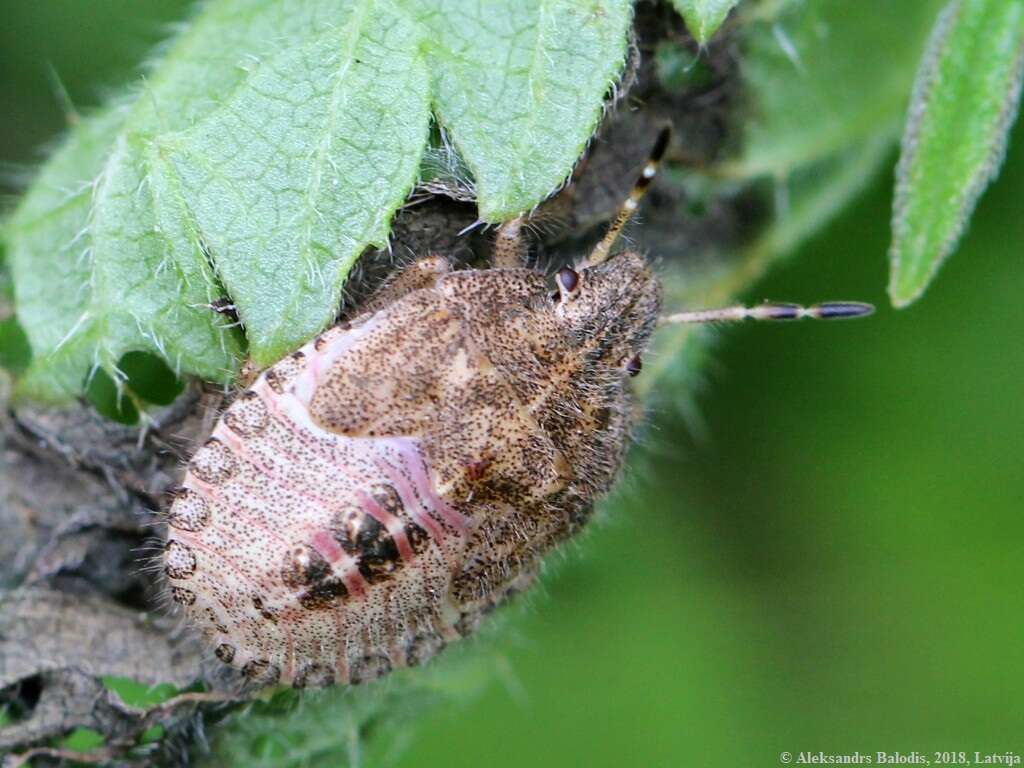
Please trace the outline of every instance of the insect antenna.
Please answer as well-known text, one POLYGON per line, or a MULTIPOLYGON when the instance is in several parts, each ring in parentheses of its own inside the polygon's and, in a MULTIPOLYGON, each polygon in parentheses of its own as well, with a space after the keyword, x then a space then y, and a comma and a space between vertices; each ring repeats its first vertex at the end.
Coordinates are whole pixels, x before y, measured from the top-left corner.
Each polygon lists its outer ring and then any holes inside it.
POLYGON ((660 162, 668 146, 671 135, 671 128, 665 127, 660 132, 649 157, 640 175, 627 198, 622 204, 604 237, 593 249, 583 264, 584 267, 590 267, 601 263, 608 259, 611 250, 625 226, 634 214, 639 204, 656 174, 660 162))
POLYGON ((777 321, 797 320, 806 318, 826 320, 831 319, 848 319, 866 316, 874 313, 874 305, 858 302, 839 301, 819 303, 806 307, 798 304, 784 303, 766 303, 752 307, 748 307, 740 305, 716 309, 697 310, 670 314, 659 318, 659 325, 688 324, 740 321, 747 319, 777 321))

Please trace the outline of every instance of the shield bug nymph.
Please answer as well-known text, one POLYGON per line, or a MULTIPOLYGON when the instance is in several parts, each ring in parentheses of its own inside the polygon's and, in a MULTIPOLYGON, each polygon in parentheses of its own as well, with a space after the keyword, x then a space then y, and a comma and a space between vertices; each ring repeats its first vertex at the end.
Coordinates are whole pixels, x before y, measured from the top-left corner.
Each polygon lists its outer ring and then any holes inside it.
POLYGON ((488 610, 531 584, 545 554, 586 524, 595 500, 610 489, 620 469, 636 414, 629 380, 641 372, 643 352, 657 324, 731 320, 852 317, 872 311, 868 305, 843 301, 809 307, 779 304, 677 313, 659 318, 660 284, 644 257, 633 251, 612 252, 616 240, 650 182, 669 137, 665 133, 605 237, 585 259, 548 277, 521 266, 521 220, 500 227, 491 269, 453 270, 443 256, 431 255, 400 272, 352 321, 335 326, 265 371, 235 399, 191 461, 170 508, 163 562, 172 597, 207 635, 219 660, 238 667, 257 684, 286 683, 299 687, 361 682, 432 657, 451 641, 471 633, 488 610))

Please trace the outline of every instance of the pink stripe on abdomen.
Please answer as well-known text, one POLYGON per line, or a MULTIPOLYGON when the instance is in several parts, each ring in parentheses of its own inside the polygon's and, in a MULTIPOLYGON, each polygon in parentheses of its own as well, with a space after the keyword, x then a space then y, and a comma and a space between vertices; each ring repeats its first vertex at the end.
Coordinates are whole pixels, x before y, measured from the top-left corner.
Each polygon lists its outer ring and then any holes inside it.
POLYGON ((470 526, 470 521, 445 502, 435 491, 424 456, 418 443, 407 438, 396 438, 388 442, 397 450, 402 467, 409 474, 425 504, 440 515, 442 519, 458 531, 460 535, 465 536, 470 526))

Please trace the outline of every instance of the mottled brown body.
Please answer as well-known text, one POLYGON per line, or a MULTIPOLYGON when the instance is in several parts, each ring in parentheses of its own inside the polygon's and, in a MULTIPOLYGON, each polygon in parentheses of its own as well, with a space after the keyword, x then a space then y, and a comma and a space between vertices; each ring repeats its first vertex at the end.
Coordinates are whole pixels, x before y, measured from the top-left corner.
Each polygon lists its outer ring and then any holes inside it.
POLYGON ((492 269, 452 271, 446 258, 431 255, 407 267, 370 298, 352 323, 341 323, 249 381, 192 460, 170 509, 163 565, 172 599, 204 630, 219 661, 239 667, 257 686, 282 682, 302 687, 371 680, 396 667, 416 665, 436 654, 449 642, 472 632, 486 612, 533 581, 544 555, 586 523, 595 500, 611 487, 621 466, 636 412, 628 381, 641 371, 641 355, 657 323, 849 318, 871 314, 871 305, 848 301, 814 305, 774 304, 681 312, 659 318, 660 285, 643 258, 635 252, 612 253, 615 241, 653 178, 670 138, 666 129, 606 235, 575 269, 564 267, 552 278, 515 266, 525 255, 522 218, 504 223, 498 231, 492 269))
POLYGON ((532 583, 542 556, 584 524, 595 499, 610 488, 621 465, 634 412, 628 380, 656 324, 660 286, 641 256, 628 252, 576 271, 564 270, 552 282, 537 272, 515 268, 451 271, 444 259, 435 256, 408 267, 352 322, 338 325, 261 374, 230 406, 191 463, 169 513, 164 565, 173 598, 209 637, 219 660, 239 667, 257 683, 285 682, 300 687, 369 680, 397 667, 417 664, 475 628, 484 612, 532 583))

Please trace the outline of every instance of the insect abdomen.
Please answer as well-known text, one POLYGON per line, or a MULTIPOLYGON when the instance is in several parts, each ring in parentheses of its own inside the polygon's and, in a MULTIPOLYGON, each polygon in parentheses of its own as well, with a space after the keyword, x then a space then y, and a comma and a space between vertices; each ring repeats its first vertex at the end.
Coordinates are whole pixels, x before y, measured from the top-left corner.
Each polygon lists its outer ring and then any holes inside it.
POLYGON ((164 567, 173 598, 211 636, 216 656, 263 684, 279 681, 301 686, 369 680, 395 667, 420 663, 457 635, 462 610, 449 599, 452 575, 461 571, 470 521, 437 496, 418 440, 406 437, 353 438, 324 431, 308 417, 308 397, 317 387, 303 380, 325 362, 320 356, 346 343, 339 328, 271 369, 229 407, 205 445, 195 454, 169 512, 164 567))
MULTIPOLYGON (((164 564, 173 597, 211 638, 218 659, 240 668, 257 683, 289 682, 297 686, 363 681, 430 657, 452 639, 473 632, 482 614, 531 582, 543 555, 580 526, 596 486, 592 464, 617 465, 619 449, 583 453, 579 462, 569 442, 586 439, 580 404, 538 391, 537 371, 513 364, 534 347, 484 341, 532 327, 519 309, 509 314, 466 297, 475 287, 502 285, 515 276, 482 272, 453 276, 436 290, 419 290, 380 311, 333 328, 265 372, 235 400, 192 461, 171 511, 164 564), (547 430, 540 416, 552 410, 576 421, 562 434, 547 430)), ((579 366, 570 349, 558 350, 556 332, 545 360, 559 371, 560 392, 579 366)), ((535 331, 558 331, 549 317, 540 315, 535 331)))

